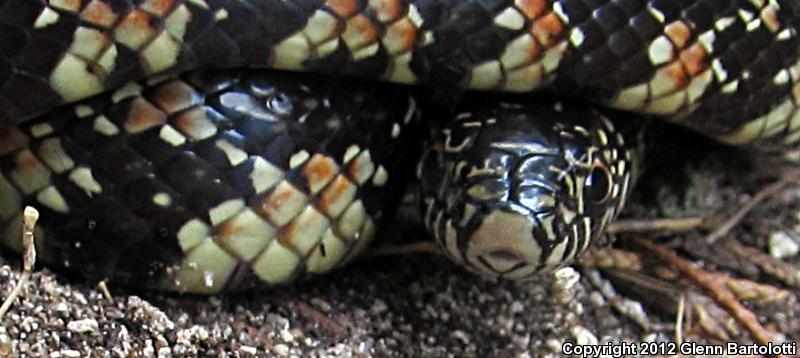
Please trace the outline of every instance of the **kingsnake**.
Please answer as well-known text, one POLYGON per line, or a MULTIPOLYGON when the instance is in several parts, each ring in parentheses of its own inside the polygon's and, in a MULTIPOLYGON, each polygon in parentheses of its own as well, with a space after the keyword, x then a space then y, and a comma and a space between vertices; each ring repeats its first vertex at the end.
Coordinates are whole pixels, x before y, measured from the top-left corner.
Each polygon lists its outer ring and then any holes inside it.
POLYGON ((797 34, 800 6, 793 0, 291 0, 0 0, 0 225, 4 245, 20 249, 20 209, 31 204, 43 211, 37 245, 46 261, 72 268, 88 276, 173 290, 207 293, 258 283, 279 284, 309 273, 323 273, 351 259, 367 245, 379 222, 389 217, 405 182, 414 174, 414 154, 428 131, 433 133, 417 167, 423 222, 452 259, 471 270, 496 276, 521 279, 567 264, 591 244, 618 213, 632 184, 633 141, 608 116, 630 116, 615 109, 663 118, 732 144, 753 144, 759 148, 788 148, 800 141, 800 41, 797 34), (462 96, 460 104, 431 105, 429 93, 459 93, 467 89, 484 90, 462 96), (557 101, 531 92, 564 95, 557 101), (447 122, 429 130, 437 116, 447 122), (577 103, 588 100, 606 110, 577 103), (363 80, 419 85, 409 87, 363 80), (485 91, 523 93, 502 96, 485 91))

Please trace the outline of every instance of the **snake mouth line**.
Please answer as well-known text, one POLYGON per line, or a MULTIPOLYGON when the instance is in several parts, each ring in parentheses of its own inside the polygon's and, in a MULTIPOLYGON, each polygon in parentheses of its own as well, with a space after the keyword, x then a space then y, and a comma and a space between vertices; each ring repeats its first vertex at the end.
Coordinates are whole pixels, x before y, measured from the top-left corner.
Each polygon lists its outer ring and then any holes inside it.
POLYGON ((492 261, 500 262, 508 265, 512 263, 523 261, 523 256, 517 253, 507 249, 499 249, 490 251, 482 255, 485 259, 492 261))
POLYGON ((531 264, 525 260, 523 255, 506 249, 500 249, 496 250, 490 251, 482 255, 478 256, 478 260, 485 268, 485 273, 490 273, 494 276, 506 278, 521 270, 531 266, 531 264))
POLYGON ((525 260, 523 255, 506 249, 499 249, 497 250, 491 251, 479 256, 479 261, 487 268, 500 277, 504 276, 530 265, 525 260))

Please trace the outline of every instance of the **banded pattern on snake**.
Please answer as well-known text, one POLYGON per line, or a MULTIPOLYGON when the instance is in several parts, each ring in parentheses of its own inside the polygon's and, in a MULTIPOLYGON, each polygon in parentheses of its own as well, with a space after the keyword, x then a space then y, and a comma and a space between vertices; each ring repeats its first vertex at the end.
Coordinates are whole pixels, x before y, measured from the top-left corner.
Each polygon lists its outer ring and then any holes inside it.
MULTIPOLYGON (((550 91, 618 109, 659 116, 732 144, 757 143, 759 148, 783 148, 800 142, 800 51, 798 6, 791 1, 763 0, 550 0, 418 0, 246 0, 0 0, 0 217, 6 245, 16 246, 16 216, 26 202, 45 207, 53 219, 43 229, 70 232, 48 236, 42 241, 57 263, 91 267, 84 269, 132 283, 150 283, 171 289, 210 293, 241 284, 251 273, 270 283, 281 283, 306 271, 325 271, 361 248, 386 203, 378 192, 396 189, 387 183, 403 173, 389 170, 412 146, 403 137, 419 110, 404 90, 371 84, 350 85, 349 76, 408 84, 509 92, 550 91), (332 74, 331 80, 295 79, 272 72, 185 73, 189 70, 256 67, 332 74), (350 188, 337 210, 326 210, 323 196, 337 184, 350 188), (103 255, 120 247, 129 250, 103 262, 103 255), (56 107, 108 92, 71 107, 56 107), (285 211, 282 216, 264 209, 266 204, 285 211)), ((453 123, 436 135, 420 166, 426 224, 453 259, 476 271, 508 277, 524 277, 568 263, 590 244, 617 214, 630 187, 630 146, 602 113, 527 97, 460 107, 453 123)))

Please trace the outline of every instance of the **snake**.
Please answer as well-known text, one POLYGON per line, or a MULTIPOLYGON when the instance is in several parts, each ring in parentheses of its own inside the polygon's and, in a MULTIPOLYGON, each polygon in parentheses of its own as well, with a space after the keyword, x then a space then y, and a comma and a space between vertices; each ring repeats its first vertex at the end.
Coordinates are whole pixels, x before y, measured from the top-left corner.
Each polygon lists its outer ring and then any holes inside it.
POLYGON ((800 5, 794 0, 9 0, 0 0, 0 242, 11 249, 22 250, 20 213, 28 204, 42 211, 35 244, 42 260, 87 277, 168 290, 206 294, 245 287, 284 284, 298 278, 324 273, 350 262, 381 232, 410 182, 418 189, 420 219, 445 254, 459 266, 486 276, 526 280, 571 263, 598 239, 622 209, 636 177, 636 133, 626 127, 652 117, 686 127, 725 143, 766 151, 794 148, 800 140, 800 5))

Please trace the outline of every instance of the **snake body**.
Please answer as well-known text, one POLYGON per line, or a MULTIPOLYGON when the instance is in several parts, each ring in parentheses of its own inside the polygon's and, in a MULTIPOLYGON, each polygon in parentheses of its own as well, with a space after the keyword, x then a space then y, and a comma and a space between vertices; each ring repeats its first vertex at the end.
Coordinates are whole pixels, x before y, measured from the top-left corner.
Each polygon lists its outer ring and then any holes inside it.
MULTIPOLYGON (((389 0, 185 0, 0 0, 0 217, 7 246, 17 247, 17 214, 26 203, 44 207, 54 219, 42 227, 46 232, 42 250, 55 262, 133 283, 155 284, 165 288, 210 293, 243 283, 250 273, 269 283, 281 283, 304 272, 328 271, 361 249, 390 201, 395 185, 384 185, 407 169, 390 170, 414 144, 400 144, 417 114, 416 103, 400 90, 372 84, 350 85, 351 77, 407 84, 506 92, 551 91, 616 109, 657 116, 733 144, 755 143, 760 148, 787 148, 800 142, 800 41, 797 34, 800 6, 791 0, 621 0, 411 1, 389 0), (254 71, 186 73, 191 70, 256 67, 333 74, 327 79, 302 79, 295 85, 289 75, 254 71), (324 196, 336 183, 348 188, 341 210, 326 211, 324 196), (100 94, 75 106, 54 108, 100 94), (264 209, 272 204, 284 217, 264 209)), ((594 240, 619 211, 630 185, 629 144, 600 111, 565 108, 561 103, 514 98, 480 107, 465 105, 453 116, 457 119, 436 136, 420 167, 426 225, 454 260, 481 273, 523 278, 567 263, 594 240), (485 240, 505 227, 507 237, 522 236, 524 240, 494 245, 485 240)))

